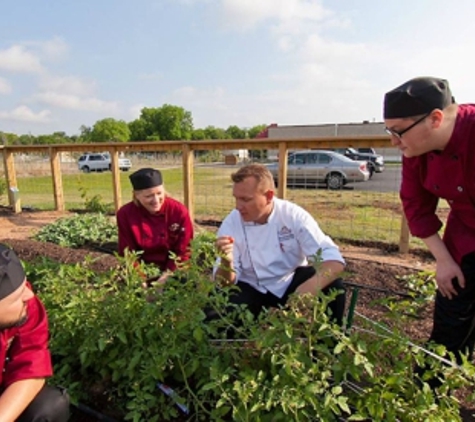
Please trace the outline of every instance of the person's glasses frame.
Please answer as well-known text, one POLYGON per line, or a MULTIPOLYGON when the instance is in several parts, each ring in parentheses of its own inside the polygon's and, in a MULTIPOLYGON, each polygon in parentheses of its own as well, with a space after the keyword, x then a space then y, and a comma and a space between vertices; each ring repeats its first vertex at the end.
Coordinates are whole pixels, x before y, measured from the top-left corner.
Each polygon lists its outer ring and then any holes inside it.
POLYGON ((432 112, 433 111, 431 111, 420 118, 406 128, 400 131, 396 131, 396 130, 385 127, 385 129, 386 133, 399 139, 401 139, 404 134, 414 127, 420 123, 428 117, 429 117, 432 112))

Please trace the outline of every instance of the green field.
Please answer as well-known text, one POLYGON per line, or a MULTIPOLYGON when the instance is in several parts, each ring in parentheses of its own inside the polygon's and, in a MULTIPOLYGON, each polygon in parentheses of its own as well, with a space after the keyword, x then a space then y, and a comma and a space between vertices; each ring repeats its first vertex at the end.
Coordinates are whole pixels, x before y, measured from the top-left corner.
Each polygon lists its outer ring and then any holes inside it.
MULTIPOLYGON (((401 225, 401 208, 397 192, 388 193, 364 192, 355 190, 331 191, 324 189, 288 189, 286 198, 301 205, 314 215, 324 231, 336 239, 348 239, 364 242, 380 242, 398 245, 401 225)), ((236 169, 217 165, 219 166, 198 166, 194 168, 193 182, 194 214, 196 220, 222 220, 234 206, 234 201, 232 196, 230 174, 236 169)), ((112 176, 110 172, 84 174, 75 172, 75 174, 64 174, 62 179, 65 204, 67 210, 75 210, 86 209, 86 200, 93 198, 113 210, 113 193, 112 176)), ((41 210, 54 210, 54 203, 52 182, 50 176, 18 177, 19 196, 23 207, 41 210)), ((162 169, 167 191, 178 200, 183 201, 183 179, 181 167, 162 169)), ((120 172, 122 204, 131 200, 130 172, 120 172)), ((421 242, 411 239, 411 246, 422 246, 421 242)))

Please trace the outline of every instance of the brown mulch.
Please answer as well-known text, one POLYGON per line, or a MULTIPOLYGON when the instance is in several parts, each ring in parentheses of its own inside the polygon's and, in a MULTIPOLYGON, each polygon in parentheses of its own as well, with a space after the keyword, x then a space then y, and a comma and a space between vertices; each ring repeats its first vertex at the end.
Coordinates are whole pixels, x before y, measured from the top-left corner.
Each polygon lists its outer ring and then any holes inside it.
MULTIPOLYGON (((374 300, 392 294, 407 293, 407 288, 401 278, 418 272, 425 269, 433 269, 433 263, 429 255, 422 250, 412 254, 401 255, 393 248, 385 248, 380 245, 359 243, 361 244, 346 244, 342 247, 342 251, 347 261, 347 272, 346 281, 353 284, 367 286, 375 290, 362 288, 359 291, 356 311, 375 320, 379 320, 383 317, 384 309, 380 306, 374 304, 374 300)), ((65 215, 64 213, 53 212, 47 213, 25 212, 19 215, 13 215, 0 208, 0 242, 8 244, 15 250, 23 261, 30 262, 39 258, 46 257, 65 264, 84 263, 87 256, 93 257, 91 268, 98 272, 102 272, 117 265, 117 261, 112 255, 89 248, 77 249, 65 248, 54 244, 35 241, 31 237, 40 227, 65 215)), ((430 335, 431 325, 432 303, 411 323, 407 325, 405 331, 413 340, 420 341, 426 339, 430 335)), ((475 421, 475 405, 471 403, 466 403, 461 396, 461 415, 464 422, 475 421)), ((73 421, 95 422, 97 419, 74 412, 73 421)), ((350 295, 353 289, 349 289, 350 295)))

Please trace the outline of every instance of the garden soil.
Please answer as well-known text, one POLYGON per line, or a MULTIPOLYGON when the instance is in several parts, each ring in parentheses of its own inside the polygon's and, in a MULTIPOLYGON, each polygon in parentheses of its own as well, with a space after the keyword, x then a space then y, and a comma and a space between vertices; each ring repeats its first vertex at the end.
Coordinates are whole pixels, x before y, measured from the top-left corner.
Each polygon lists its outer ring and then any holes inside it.
MULTIPOLYGON (((427 251, 413 251, 408 254, 399 254, 396 247, 360 242, 353 244, 339 242, 347 263, 347 275, 345 279, 349 285, 348 296, 352 295, 355 286, 363 286, 358 289, 358 297, 355 316, 356 325, 360 314, 375 320, 383 319, 384 308, 374 303, 375 300, 390 296, 398 297, 399 293, 408 293, 404 278, 422 271, 434 269, 434 263, 427 251)), ((13 214, 9 208, 0 208, 0 242, 10 245, 23 261, 29 262, 40 257, 47 257, 63 263, 73 263, 84 262, 86 256, 91 256, 95 258, 90 265, 96 271, 104 271, 116 265, 117 261, 111 253, 92 247, 81 249, 64 248, 54 244, 40 242, 33 239, 34 234, 42 227, 70 214, 66 212, 42 212, 24 211, 19 214, 13 214)), ((407 324, 406 333, 414 340, 423 340, 429 336, 431 328, 432 303, 423 312, 414 319, 412 324, 407 324)), ((459 397, 461 401, 461 414, 464 422, 475 421, 475 404, 464 400, 465 393, 461 392, 459 397)), ((217 225, 209 221, 203 220, 197 224, 197 230, 215 230, 217 225)), ((73 422, 96 422, 94 418, 80 414, 76 411, 72 418, 73 422)))

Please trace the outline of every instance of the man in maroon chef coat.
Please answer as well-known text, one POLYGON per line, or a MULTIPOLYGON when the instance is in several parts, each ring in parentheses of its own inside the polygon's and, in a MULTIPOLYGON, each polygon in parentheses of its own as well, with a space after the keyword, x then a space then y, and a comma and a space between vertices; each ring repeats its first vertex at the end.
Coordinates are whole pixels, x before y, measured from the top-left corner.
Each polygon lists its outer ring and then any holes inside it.
MULTIPOLYGON (((384 94, 384 116, 387 133, 391 135, 392 144, 402 151, 402 179, 400 195, 411 234, 422 239, 436 260, 436 271, 437 293, 435 301, 434 322, 430 340, 443 345, 462 362, 462 355, 472 358, 475 341, 475 104, 457 104, 453 97, 447 80, 434 77, 416 77, 384 94), (438 234, 443 225, 437 214, 438 199, 445 199, 450 207, 443 236, 438 234)), ((434 387, 441 383, 435 379, 431 383, 434 387)))
POLYGON ((69 417, 69 399, 65 391, 46 385, 45 380, 52 375, 52 368, 50 352, 48 348, 48 322, 46 313, 43 305, 33 292, 26 278, 22 264, 14 251, 0 243, 0 410, 0 420, 23 422, 66 422, 69 417))

